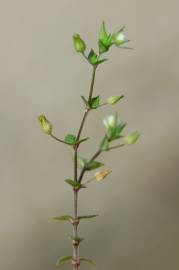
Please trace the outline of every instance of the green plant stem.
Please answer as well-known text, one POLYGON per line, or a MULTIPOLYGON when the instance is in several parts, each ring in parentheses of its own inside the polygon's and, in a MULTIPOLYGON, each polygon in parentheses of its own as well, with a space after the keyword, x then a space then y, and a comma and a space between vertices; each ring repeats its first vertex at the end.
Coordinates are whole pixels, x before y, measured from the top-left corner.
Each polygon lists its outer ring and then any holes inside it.
MULTIPOLYGON (((78 237, 78 226, 79 222, 78 217, 78 191, 80 190, 75 190, 75 188, 73 192, 74 196, 74 211, 73 234, 74 239, 78 237)), ((79 270, 80 268, 79 249, 79 242, 73 241, 73 258, 72 262, 73 266, 73 270, 79 270)), ((74 181, 78 181, 78 172, 77 165, 78 149, 79 145, 75 145, 74 148, 74 181)), ((93 93, 94 85, 96 70, 97 66, 93 66, 92 78, 91 81, 89 93, 88 102, 91 100, 93 93)), ((85 110, 80 126, 77 136, 77 141, 79 141, 87 116, 90 110, 90 108, 85 110)))
POLYGON ((93 94, 94 85, 95 77, 96 73, 97 65, 94 65, 93 68, 92 77, 91 82, 89 95, 88 100, 89 103, 91 99, 93 94))
POLYGON ((57 141, 63 143, 67 145, 72 145, 68 143, 63 140, 62 140, 58 138, 52 134, 50 134, 51 137, 57 141))
MULTIPOLYGON (((93 156, 90 160, 89 162, 90 162, 96 159, 102 152, 102 151, 100 148, 93 156)), ((78 179, 78 182, 81 183, 81 182, 86 171, 86 170, 85 166, 82 170, 78 179)))

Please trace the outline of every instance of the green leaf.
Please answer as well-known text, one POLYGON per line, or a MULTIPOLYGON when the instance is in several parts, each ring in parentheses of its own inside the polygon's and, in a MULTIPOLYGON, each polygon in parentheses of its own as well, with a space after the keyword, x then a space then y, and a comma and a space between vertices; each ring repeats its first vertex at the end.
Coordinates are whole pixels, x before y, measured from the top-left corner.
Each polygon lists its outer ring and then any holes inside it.
POLYGON ((58 259, 56 263, 56 266, 60 266, 62 263, 72 260, 72 256, 65 256, 58 258, 58 259))
POLYGON ((98 96, 91 98, 90 102, 89 100, 89 105, 91 109, 95 109, 99 107, 100 103, 100 97, 98 96))
POLYGON ((69 215, 64 215, 62 216, 58 216, 53 218, 56 220, 63 221, 67 221, 71 222, 73 219, 73 217, 69 215))
POLYGON ((79 242, 79 243, 83 241, 84 239, 85 238, 75 237, 72 235, 68 234, 68 237, 72 240, 79 242))
POLYGON ((104 165, 103 163, 93 160, 88 162, 87 163, 85 166, 86 170, 90 171, 98 168, 104 165))
POLYGON ((82 184, 81 184, 78 182, 71 179, 67 179, 64 181, 75 189, 86 188, 86 186, 82 184))
POLYGON ((89 107, 89 106, 88 102, 84 96, 81 96, 81 97, 87 108, 89 107))
POLYGON ((90 259, 86 258, 82 257, 81 259, 80 257, 80 262, 84 262, 82 261, 87 262, 93 265, 93 266, 97 265, 90 259))
POLYGON ((85 166, 87 162, 87 160, 79 156, 77 158, 77 164, 79 169, 83 169, 85 166))
POLYGON ((66 143, 73 145, 76 144, 76 136, 72 134, 68 134, 64 137, 66 138, 64 139, 66 143))
POLYGON ((88 56, 88 61, 93 65, 97 64, 98 59, 98 55, 95 53, 93 49, 92 48, 88 56))
POLYGON ((100 145, 100 149, 106 151, 108 150, 109 146, 109 142, 107 136, 104 136, 104 137, 100 145))
POLYGON ((109 59, 100 59, 102 60, 98 60, 96 64, 98 64, 98 65, 102 63, 107 61, 109 59))
POLYGON ((91 138, 88 137, 84 138, 78 141, 77 143, 79 144, 86 141, 90 139, 91 138))
POLYGON ((84 216, 78 216, 79 221, 80 220, 85 219, 89 219, 94 218, 100 215, 86 215, 84 216))

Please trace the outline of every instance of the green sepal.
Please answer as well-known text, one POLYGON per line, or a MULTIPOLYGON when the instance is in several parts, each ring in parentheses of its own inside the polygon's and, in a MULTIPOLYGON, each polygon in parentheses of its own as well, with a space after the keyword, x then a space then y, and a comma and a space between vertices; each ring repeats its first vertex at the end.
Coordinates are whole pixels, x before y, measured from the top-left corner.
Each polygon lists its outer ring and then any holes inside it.
POLYGON ((90 259, 86 258, 82 257, 81 259, 80 257, 80 262, 87 262, 94 266, 97 265, 90 259))
POLYGON ((72 256, 65 256, 58 258, 58 259, 56 263, 56 266, 60 266, 62 263, 72 260, 72 256))
POLYGON ((52 218, 59 221, 67 221, 72 222, 73 218, 72 216, 68 215, 62 215, 64 216, 59 216, 52 218))
POLYGON ((89 219, 94 218, 100 215, 86 215, 84 216, 78 216, 79 221, 80 220, 85 219, 89 219))
POLYGON ((90 64, 95 65, 97 64, 98 60, 98 55, 93 51, 95 50, 91 49, 88 55, 88 60, 90 64))
POLYGON ((104 45, 106 43, 108 36, 107 31, 106 33, 106 29, 105 22, 103 21, 100 27, 99 34, 99 39, 104 45))
POLYGON ((77 190, 81 188, 86 188, 86 186, 78 182, 71 179, 67 179, 64 181, 75 189, 77 190))
POLYGON ((101 54, 108 51, 109 49, 109 47, 106 47, 101 40, 98 41, 99 53, 101 54))
POLYGON ((64 139, 66 143, 73 145, 75 145, 77 141, 76 140, 76 136, 72 134, 68 134, 64 137, 66 138, 64 139))
POLYGON ((89 106, 91 109, 95 109, 99 107, 100 105, 100 98, 101 97, 97 96, 92 98, 91 99, 89 102, 89 106))
POLYGON ((109 141, 107 136, 105 135, 102 141, 101 140, 100 149, 106 151, 107 151, 109 147, 109 141))
POLYGON ((94 170, 104 165, 103 163, 93 160, 92 161, 88 161, 86 165, 85 164, 85 169, 88 171, 94 170))
POLYGON ((83 241, 84 239, 85 238, 76 237, 70 234, 68 234, 68 237, 72 240, 79 242, 79 243, 83 241))

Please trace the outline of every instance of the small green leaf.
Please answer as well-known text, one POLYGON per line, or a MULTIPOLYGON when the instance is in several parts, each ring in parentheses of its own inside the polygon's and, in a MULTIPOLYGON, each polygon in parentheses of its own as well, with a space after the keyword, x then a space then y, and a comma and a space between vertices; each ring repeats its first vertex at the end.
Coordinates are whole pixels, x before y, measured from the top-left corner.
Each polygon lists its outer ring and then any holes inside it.
POLYGON ((96 64, 98 64, 98 65, 102 63, 107 61, 109 59, 100 59, 102 60, 98 60, 96 64))
POLYGON ((87 163, 85 166, 86 170, 90 171, 98 168, 104 165, 103 163, 93 160, 88 162, 87 163))
POLYGON ((83 169, 85 166, 87 162, 87 160, 79 156, 77 158, 77 164, 79 169, 83 169))
POLYGON ((107 136, 104 136, 104 137, 100 145, 100 149, 106 151, 108 150, 109 146, 109 142, 107 136))
POLYGON ((58 258, 58 259, 56 263, 56 266, 60 266, 62 263, 72 260, 72 256, 65 256, 58 258))
POLYGON ((100 97, 98 96, 91 98, 90 102, 89 100, 89 105, 91 109, 95 109, 99 107, 100 103, 100 97))
POLYGON ((78 182, 71 179, 67 179, 64 181, 75 189, 86 188, 86 186, 82 184, 81 184, 78 182))
POLYGON ((97 265, 90 259, 82 257, 81 259, 80 257, 80 262, 85 261, 83 262, 87 262, 93 265, 93 266, 97 265))
POLYGON ((79 242, 79 243, 83 241, 84 239, 85 238, 75 237, 72 235, 68 234, 68 237, 72 240, 79 242))
POLYGON ((87 108, 89 107, 89 106, 88 102, 84 96, 81 96, 81 97, 87 108))
POLYGON ((77 143, 79 144, 86 141, 90 139, 91 138, 88 137, 84 138, 78 141, 77 143))
POLYGON ((79 221, 80 220, 85 219, 89 219, 94 218, 100 215, 86 215, 84 216, 78 216, 79 221))
POLYGON ((69 215, 64 215, 62 216, 58 216, 53 218, 53 219, 61 221, 67 221, 71 222, 73 219, 73 217, 69 215))
POLYGON ((76 136, 72 134, 68 134, 64 137, 66 138, 64 139, 66 143, 73 145, 76 144, 76 136))
POLYGON ((90 53, 88 55, 88 59, 89 63, 91 63, 93 65, 97 64, 98 59, 98 55, 95 53, 93 49, 91 49, 90 53))

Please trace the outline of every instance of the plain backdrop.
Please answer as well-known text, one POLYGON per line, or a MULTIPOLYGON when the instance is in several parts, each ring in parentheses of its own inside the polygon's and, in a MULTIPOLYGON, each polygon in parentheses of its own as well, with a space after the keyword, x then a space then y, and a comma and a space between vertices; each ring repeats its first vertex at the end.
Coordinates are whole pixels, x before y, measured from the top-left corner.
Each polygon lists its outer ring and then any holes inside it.
MULTIPOLYGON (((119 1, 45 0, 0 0, 0 180, 0 269, 5 270, 56 270, 55 262, 58 257, 71 254, 71 244, 66 235, 71 232, 71 225, 54 221, 52 217, 63 214, 72 214, 72 193, 69 186, 64 183, 64 179, 72 176, 72 152, 70 148, 59 144, 41 132, 36 119, 37 115, 43 113, 53 122, 55 134, 62 138, 68 133, 76 133, 82 116, 83 106, 80 95, 88 96, 91 68, 80 55, 74 52, 71 38, 74 32, 80 33, 87 43, 88 49, 92 48, 96 49, 98 31, 101 21, 105 19, 109 32, 119 30, 122 26, 126 26, 125 34, 131 40, 130 45, 134 50, 112 48, 107 57, 109 61, 100 66, 97 72, 94 94, 99 94, 104 101, 110 95, 124 94, 126 98, 114 107, 103 108, 90 114, 82 136, 90 136, 90 140, 81 147, 80 154, 88 158, 94 153, 104 132, 102 121, 103 117, 117 110, 120 118, 128 123, 126 132, 138 129, 142 135, 137 145, 102 155, 99 160, 105 163, 107 167, 112 169, 112 173, 104 183, 94 183, 80 194, 80 214, 100 214, 97 219, 80 223, 80 233, 85 239, 80 248, 81 255, 94 259, 98 265, 96 269, 147 270, 178 270, 179 264, 178 252, 179 248, 179 168, 178 164, 179 152, 178 144, 179 136, 179 127, 178 123, 179 113, 178 69, 179 27, 178 14, 179 4, 177 0, 132 0, 119 1)), ((84 264, 80 269, 91 269, 90 265, 84 264)), ((71 269, 68 263, 63 269, 71 269)))

